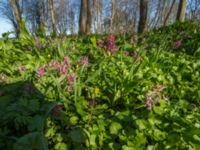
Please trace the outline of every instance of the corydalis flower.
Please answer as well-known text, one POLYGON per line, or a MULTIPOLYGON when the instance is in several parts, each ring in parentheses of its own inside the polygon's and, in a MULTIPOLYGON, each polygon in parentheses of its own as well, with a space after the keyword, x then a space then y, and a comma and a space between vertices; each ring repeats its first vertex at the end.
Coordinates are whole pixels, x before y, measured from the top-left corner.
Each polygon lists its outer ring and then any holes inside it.
POLYGON ((25 66, 21 65, 18 67, 19 72, 22 74, 24 72, 25 72, 26 69, 25 66))
POLYGON ((54 116, 58 116, 63 108, 64 108, 64 105, 60 104, 57 104, 57 106, 56 104, 52 110, 53 117, 54 116))
POLYGON ((172 44, 172 48, 175 49, 180 48, 182 44, 182 40, 179 40, 177 41, 172 44))
POLYGON ((69 56, 65 55, 64 58, 64 63, 68 66, 66 67, 70 67, 70 61, 71 63, 69 56))
POLYGON ((110 53, 114 53, 118 50, 117 49, 115 41, 115 36, 111 35, 107 38, 109 39, 107 41, 108 51, 112 52, 110 53))
POLYGON ((74 72, 72 73, 68 76, 67 75, 67 80, 69 85, 73 85, 76 79, 76 76, 74 72))
POLYGON ((153 91, 159 92, 163 91, 166 87, 166 86, 162 84, 163 85, 158 85, 153 87, 153 89, 152 87, 153 91))
POLYGON ((67 66, 64 64, 63 64, 59 66, 59 70, 60 74, 61 74, 65 75, 67 72, 67 66))
POLYGON ((38 76, 40 77, 44 76, 45 72, 45 68, 44 67, 40 67, 37 72, 38 76))
POLYGON ((55 59, 50 62, 50 67, 52 67, 56 70, 59 69, 59 64, 55 59))
POLYGON ((89 63, 88 56, 84 56, 80 58, 78 62, 79 66, 80 65, 88 66, 89 63))
POLYGON ((152 105, 151 96, 148 94, 145 95, 146 99, 146 106, 148 110, 151 110, 152 109, 152 105))
POLYGON ((97 46, 101 47, 99 48, 104 48, 105 43, 104 42, 103 40, 99 39, 98 38, 96 42, 97 46))
POLYGON ((129 56, 130 55, 128 51, 124 51, 124 55, 127 56, 129 56))

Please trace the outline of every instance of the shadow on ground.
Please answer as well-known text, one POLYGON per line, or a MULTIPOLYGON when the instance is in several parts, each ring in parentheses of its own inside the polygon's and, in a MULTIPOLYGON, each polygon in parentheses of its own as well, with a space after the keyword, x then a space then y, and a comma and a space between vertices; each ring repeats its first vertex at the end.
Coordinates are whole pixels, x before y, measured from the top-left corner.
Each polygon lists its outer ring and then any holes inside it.
POLYGON ((43 149, 48 149, 47 142, 43 135, 45 123, 46 118, 52 106, 49 102, 45 101, 45 97, 34 85, 34 84, 29 81, 21 81, 16 83, 6 84, 0 83, 0 149, 9 150, 9 149, 20 150, 28 148, 29 149, 36 149, 39 147, 43 149))

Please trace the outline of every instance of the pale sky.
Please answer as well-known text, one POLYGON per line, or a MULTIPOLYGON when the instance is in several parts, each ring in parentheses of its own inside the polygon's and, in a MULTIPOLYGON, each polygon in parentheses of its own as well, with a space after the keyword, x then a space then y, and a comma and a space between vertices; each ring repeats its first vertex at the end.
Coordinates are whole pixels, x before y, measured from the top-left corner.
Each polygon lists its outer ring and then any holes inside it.
POLYGON ((2 33, 8 32, 9 31, 13 31, 12 26, 8 23, 9 22, 4 19, 0 17, 0 37, 2 37, 2 33))

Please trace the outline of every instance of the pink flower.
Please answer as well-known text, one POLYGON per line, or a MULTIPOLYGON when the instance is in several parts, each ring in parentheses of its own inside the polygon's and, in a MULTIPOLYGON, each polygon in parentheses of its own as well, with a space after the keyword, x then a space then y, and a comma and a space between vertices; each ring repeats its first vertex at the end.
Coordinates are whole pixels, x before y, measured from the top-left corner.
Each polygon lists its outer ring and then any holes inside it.
POLYGON ((38 76, 40 77, 44 76, 45 72, 45 68, 44 67, 40 67, 37 72, 38 76))
POLYGON ((64 58, 64 63, 68 66, 66 67, 70 67, 70 60, 69 56, 65 55, 64 58))
POLYGON ((81 65, 88 66, 89 63, 88 56, 84 56, 82 57, 78 60, 78 64, 81 65))
POLYGON ((55 59, 50 62, 50 67, 52 67, 56 70, 60 69, 59 68, 59 64, 55 59))
POLYGON ((115 36, 111 35, 107 38, 109 39, 107 41, 108 51, 112 52, 110 53, 114 53, 118 50, 117 49, 115 41, 115 36))
POLYGON ((163 83, 162 85, 159 85, 155 86, 152 88, 154 92, 155 91, 160 92, 164 90, 166 87, 163 83))
POLYGON ((21 74, 26 70, 25 66, 21 65, 18 67, 18 69, 21 74))
POLYGON ((58 116, 63 108, 64 108, 64 105, 60 104, 57 104, 53 107, 52 112, 53 117, 54 116, 58 116))
POLYGON ((172 44, 172 48, 175 49, 180 48, 182 44, 182 40, 179 40, 177 41, 172 44))
POLYGON ((104 48, 104 41, 100 39, 97 39, 96 43, 98 47, 99 46, 100 48, 104 48))
POLYGON ((129 56, 129 52, 128 51, 124 51, 124 55, 127 56, 129 56))
POLYGON ((59 70, 60 74, 64 74, 64 76, 67 72, 67 66, 64 64, 63 64, 59 66, 59 70))
POLYGON ((76 79, 76 76, 74 72, 72 73, 68 76, 67 75, 67 80, 69 85, 73 85, 76 79))
POLYGON ((151 96, 148 94, 145 95, 146 99, 146 106, 148 110, 151 110, 152 109, 152 105, 151 96))

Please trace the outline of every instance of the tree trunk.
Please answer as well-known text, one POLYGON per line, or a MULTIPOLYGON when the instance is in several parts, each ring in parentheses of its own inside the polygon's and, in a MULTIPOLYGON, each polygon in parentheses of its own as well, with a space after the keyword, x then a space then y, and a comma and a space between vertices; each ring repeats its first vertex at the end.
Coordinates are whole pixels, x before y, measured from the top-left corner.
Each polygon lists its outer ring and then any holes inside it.
POLYGON ((180 0, 177 14, 176 20, 183 22, 185 21, 186 5, 187 7, 187 0, 180 0))
POLYGON ((75 23, 75 15, 73 10, 72 9, 71 7, 70 10, 70 14, 69 12, 70 22, 70 32, 73 36, 74 32, 74 29, 75 25, 74 21, 75 23))
POLYGON ((52 24, 53 34, 57 35, 56 23, 55 19, 54 8, 54 1, 53 0, 49 0, 50 11, 52 24))
POLYGON ((92 20, 91 15, 91 11, 90 0, 87 0, 87 16, 86 29, 86 34, 90 34, 91 32, 91 18, 92 20))
POLYGON ((115 15, 115 0, 112 0, 112 4, 111 2, 112 8, 112 14, 110 20, 110 25, 109 32, 112 33, 113 31, 113 22, 115 15))
POLYGON ((44 25, 44 1, 43 0, 41 1, 42 0, 36 2, 36 21, 39 28, 41 25, 44 25))
POLYGON ((16 37, 18 38, 20 35, 22 28, 22 18, 20 9, 19 4, 19 0, 9 0, 9 2, 14 12, 17 24, 16 29, 16 37))
POLYGON ((92 11, 94 18, 93 16, 94 20, 94 32, 97 33, 98 33, 98 17, 99 9, 97 0, 93 0, 93 7, 92 11))
POLYGON ((45 32, 45 28, 44 13, 44 0, 37 0, 36 3, 36 19, 37 29, 36 36, 44 36, 45 32))
POLYGON ((79 34, 81 34, 81 35, 86 33, 86 13, 87 7, 86 9, 87 4, 86 6, 87 2, 87 0, 81 0, 81 7, 79 21, 79 34))
POLYGON ((148 5, 148 0, 140 0, 140 16, 139 21, 138 32, 141 33, 145 32, 147 27, 147 19, 148 5))
POLYGON ((176 1, 177 0, 173 0, 173 1, 167 14, 165 18, 164 19, 163 26, 166 26, 168 19, 172 11, 174 5, 176 1))

